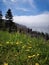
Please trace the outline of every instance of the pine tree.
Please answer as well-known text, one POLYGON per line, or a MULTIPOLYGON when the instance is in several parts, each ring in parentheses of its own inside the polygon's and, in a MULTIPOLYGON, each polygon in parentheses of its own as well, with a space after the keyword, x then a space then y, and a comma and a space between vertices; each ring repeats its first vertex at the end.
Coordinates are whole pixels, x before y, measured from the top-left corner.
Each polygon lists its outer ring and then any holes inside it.
POLYGON ((2 15, 3 17, 2 12, 2 11, 0 11, 0 19, 2 19, 2 15))
POLYGON ((0 11, 0 28, 1 30, 3 25, 2 24, 2 20, 3 14, 2 16, 2 11, 0 11))
POLYGON ((9 32, 11 32, 11 30, 13 22, 12 23, 13 19, 13 16, 11 10, 12 9, 8 9, 7 13, 6 13, 5 17, 7 20, 6 24, 9 29, 9 32))
POLYGON ((7 14, 6 12, 5 18, 9 20, 13 20, 13 16, 11 10, 12 9, 8 9, 7 14))

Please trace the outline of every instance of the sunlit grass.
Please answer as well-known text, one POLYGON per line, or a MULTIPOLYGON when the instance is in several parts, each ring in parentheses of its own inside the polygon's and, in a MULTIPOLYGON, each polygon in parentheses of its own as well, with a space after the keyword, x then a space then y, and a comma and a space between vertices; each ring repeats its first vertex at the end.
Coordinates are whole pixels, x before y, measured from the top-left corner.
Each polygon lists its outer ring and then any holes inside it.
POLYGON ((20 33, 16 32, 18 33, 8 33, 6 30, 5 32, 1 31, 0 32, 0 65, 49 65, 49 40, 47 41, 41 37, 39 38, 34 38, 36 37, 32 38, 28 35, 20 33))

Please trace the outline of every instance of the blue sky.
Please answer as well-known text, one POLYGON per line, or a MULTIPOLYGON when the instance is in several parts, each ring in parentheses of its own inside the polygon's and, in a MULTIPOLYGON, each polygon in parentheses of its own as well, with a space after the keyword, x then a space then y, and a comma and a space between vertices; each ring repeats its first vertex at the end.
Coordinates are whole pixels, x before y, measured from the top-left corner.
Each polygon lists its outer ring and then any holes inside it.
POLYGON ((8 9, 9 7, 12 11, 13 15, 21 15, 19 16, 26 15, 35 15, 40 14, 46 11, 49 11, 49 0, 0 0, 0 11, 1 9, 4 15, 8 9))
POLYGON ((44 27, 49 26, 49 0, 0 0, 0 10, 2 10, 3 15, 3 19, 6 13, 9 8, 12 10, 13 18, 14 22, 25 25, 28 27, 32 28, 33 30, 33 26, 46 26, 44 27))

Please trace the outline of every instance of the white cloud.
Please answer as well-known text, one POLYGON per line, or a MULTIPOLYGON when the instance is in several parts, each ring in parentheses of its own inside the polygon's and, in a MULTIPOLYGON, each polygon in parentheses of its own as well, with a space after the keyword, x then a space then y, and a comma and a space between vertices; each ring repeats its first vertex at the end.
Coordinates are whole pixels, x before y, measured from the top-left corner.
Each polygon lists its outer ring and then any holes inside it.
POLYGON ((32 28, 32 26, 48 26, 49 24, 49 12, 41 14, 40 15, 30 16, 15 16, 13 17, 15 22, 21 24, 26 25, 28 27, 32 28))
MULTIPOLYGON (((35 30, 45 32, 49 33, 49 12, 45 12, 43 13, 38 15, 34 15, 33 17, 33 15, 29 16, 14 16, 13 19, 14 22, 24 25, 30 28, 32 28, 32 30, 35 30)), ((4 17, 3 17, 4 19, 6 18, 4 17)))
POLYGON ((15 2, 17 0, 12 0, 10 1, 15 2))
POLYGON ((12 4, 13 3, 17 3, 16 4, 20 1, 18 0, 10 0, 12 4))

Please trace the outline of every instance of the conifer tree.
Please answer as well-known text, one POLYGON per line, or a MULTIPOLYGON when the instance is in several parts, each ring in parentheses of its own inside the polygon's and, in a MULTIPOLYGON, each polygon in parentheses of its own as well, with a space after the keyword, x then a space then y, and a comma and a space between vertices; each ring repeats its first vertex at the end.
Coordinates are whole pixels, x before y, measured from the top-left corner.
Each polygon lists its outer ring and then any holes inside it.
POLYGON ((2 20, 3 14, 2 16, 2 11, 0 11, 0 30, 2 27, 2 20))
POLYGON ((2 12, 2 11, 0 11, 0 19, 2 19, 2 15, 3 17, 2 12))
POLYGON ((13 22, 12 23, 13 19, 13 16, 11 10, 12 9, 8 9, 7 13, 6 13, 5 17, 7 20, 7 22, 6 23, 9 29, 9 32, 11 32, 11 30, 13 22))

